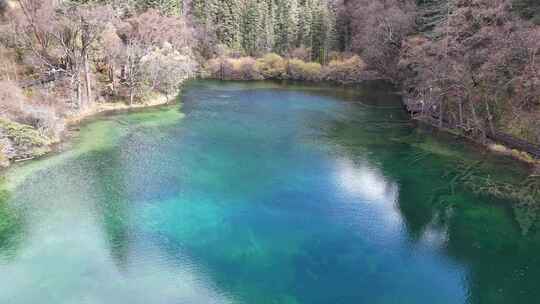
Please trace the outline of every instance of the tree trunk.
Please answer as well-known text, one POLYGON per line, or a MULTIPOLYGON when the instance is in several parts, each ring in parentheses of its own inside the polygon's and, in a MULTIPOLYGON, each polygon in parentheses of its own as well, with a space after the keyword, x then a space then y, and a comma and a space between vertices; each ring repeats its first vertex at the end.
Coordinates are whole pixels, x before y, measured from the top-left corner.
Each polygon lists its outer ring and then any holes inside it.
POLYGON ((459 101, 458 107, 459 105, 459 121, 460 127, 463 127, 463 103, 461 98, 459 101))
POLYGON ((442 98, 439 104, 439 128, 442 128, 443 126, 443 100, 442 98))
POLYGON ((76 89, 77 103, 79 110, 84 110, 85 107, 84 102, 82 96, 82 84, 80 80, 80 77, 77 73, 76 80, 76 89))
POLYGON ((88 54, 86 51, 83 57, 84 63, 84 72, 86 91, 86 106, 90 106, 93 100, 92 95, 91 79, 90 74, 90 66, 88 58, 88 54))
POLYGON ((116 94, 115 80, 114 77, 114 63, 110 63, 108 66, 108 72, 109 80, 111 83, 111 87, 113 94, 116 94))
POLYGON ((493 118, 491 112, 488 102, 485 99, 484 102, 488 117, 488 123, 490 134, 494 134, 494 128, 492 118, 493 118))

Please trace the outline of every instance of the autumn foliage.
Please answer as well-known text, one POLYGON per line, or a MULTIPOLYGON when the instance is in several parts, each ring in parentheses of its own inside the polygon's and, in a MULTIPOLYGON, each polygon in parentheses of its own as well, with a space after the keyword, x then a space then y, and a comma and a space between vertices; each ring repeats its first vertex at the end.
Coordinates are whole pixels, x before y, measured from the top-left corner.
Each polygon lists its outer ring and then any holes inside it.
POLYGON ((224 57, 215 58, 208 61, 205 66, 206 75, 211 78, 229 80, 265 80, 263 79, 301 81, 314 82, 325 81, 339 83, 354 83, 363 80, 367 71, 367 66, 361 58, 355 55, 345 58, 335 58, 326 65, 322 65, 316 62, 307 62, 303 60, 295 58, 284 58, 274 53, 270 53, 260 58, 256 59, 249 57, 232 58, 224 57))

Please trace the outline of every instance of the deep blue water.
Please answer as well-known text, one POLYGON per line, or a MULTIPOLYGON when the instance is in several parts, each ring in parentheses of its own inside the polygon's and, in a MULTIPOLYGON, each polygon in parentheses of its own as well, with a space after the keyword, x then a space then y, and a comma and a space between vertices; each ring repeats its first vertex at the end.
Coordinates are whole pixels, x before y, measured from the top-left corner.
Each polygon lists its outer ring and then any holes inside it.
MULTIPOLYGON (((304 304, 413 303, 445 304, 466 303, 540 303, 540 239, 533 225, 525 234, 509 203, 475 195, 463 187, 434 199, 434 192, 449 183, 444 173, 462 155, 477 155, 451 140, 438 139, 413 127, 400 107, 399 98, 390 87, 378 84, 356 89, 287 86, 268 83, 241 83, 193 82, 184 90, 182 109, 168 108, 143 114, 128 114, 106 117, 83 127, 81 138, 72 151, 35 164, 28 176, 15 187, 0 214, 9 225, 0 241, 0 303, 300 303, 304 304), (88 141, 101 143, 89 148, 88 141), (186 115, 182 118, 176 117, 178 110, 186 115)), ((520 170, 503 158, 491 157, 490 165, 519 175, 520 170)))

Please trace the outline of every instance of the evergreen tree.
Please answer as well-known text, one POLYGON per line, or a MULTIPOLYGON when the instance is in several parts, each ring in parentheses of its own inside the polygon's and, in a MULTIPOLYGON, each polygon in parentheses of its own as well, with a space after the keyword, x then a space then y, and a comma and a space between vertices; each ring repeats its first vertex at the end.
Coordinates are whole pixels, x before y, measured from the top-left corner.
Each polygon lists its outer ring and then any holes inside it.
POLYGON ((183 0, 145 0, 144 3, 147 8, 154 8, 158 10, 162 13, 166 15, 180 15, 183 5, 183 0))
POLYGON ((214 23, 218 40, 229 47, 236 50, 240 49, 241 41, 240 25, 241 17, 241 13, 240 11, 241 7, 238 0, 218 0, 219 4, 217 7, 213 23, 214 23))
POLYGON ((275 35, 274 26, 275 18, 274 20, 275 12, 275 6, 273 0, 264 0, 260 2, 260 8, 262 20, 261 22, 262 30, 262 34, 258 36, 258 49, 261 51, 268 52, 272 51, 275 43, 275 35))
POLYGON ((297 43, 296 38, 298 34, 299 14, 298 0, 289 0, 287 4, 288 8, 286 18, 288 35, 287 36, 287 50, 293 47, 298 47, 299 45, 297 43))
POLYGON ((299 15, 298 8, 298 4, 297 0, 279 0, 277 3, 274 32, 275 30, 275 45, 274 49, 278 54, 284 55, 293 47, 297 46, 296 39, 298 32, 299 15))
POLYGON ((206 27, 210 27, 213 25, 213 21, 216 9, 216 5, 215 0, 191 0, 191 12, 194 18, 199 25, 206 27))
MULTIPOLYGON (((337 37, 336 13, 334 8, 329 5, 329 0, 191 0, 190 11, 197 23, 202 26, 206 33, 215 33, 218 42, 236 50, 242 51, 250 55, 255 55, 273 51, 285 56, 291 49, 298 47, 304 47, 312 50, 312 58, 323 63, 327 56, 328 51, 336 48, 338 44, 337 37)), ((181 3, 187 0, 146 0, 150 1, 177 1, 181 3)))
POLYGON ((258 50, 258 35, 262 35, 260 34, 263 33, 261 23, 262 19, 260 10, 261 8, 259 4, 256 0, 248 0, 243 17, 241 32, 242 36, 242 47, 245 52, 250 55, 254 55, 258 50))
POLYGON ((301 6, 299 10, 298 26, 298 30, 296 38, 296 42, 297 46, 302 46, 307 48, 311 48, 312 39, 311 38, 312 14, 312 4, 311 0, 306 0, 301 6))
POLYGON ((318 2, 312 10, 311 39, 312 43, 311 56, 312 60, 318 62, 323 63, 326 57, 326 43, 327 25, 326 23, 327 19, 325 15, 326 13, 324 7, 318 2))
POLYGON ((275 37, 275 41, 274 50, 278 53, 282 55, 288 51, 289 47, 289 34, 288 25, 289 27, 288 18, 288 9, 287 0, 281 0, 277 2, 275 19, 274 26, 275 37))
MULTIPOLYGON (((328 3, 326 7, 325 19, 326 27, 326 41, 325 45, 326 49, 326 53, 328 53, 332 50, 339 50, 339 35, 337 25, 337 8, 332 3, 328 3)), ((326 62, 326 57, 325 60, 326 62)))

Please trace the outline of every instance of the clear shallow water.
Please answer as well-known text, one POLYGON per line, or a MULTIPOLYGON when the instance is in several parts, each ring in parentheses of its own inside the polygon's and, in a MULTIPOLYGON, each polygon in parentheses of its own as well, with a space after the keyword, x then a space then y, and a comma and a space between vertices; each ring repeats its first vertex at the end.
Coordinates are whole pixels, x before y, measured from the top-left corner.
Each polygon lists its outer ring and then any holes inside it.
MULTIPOLYGON (((15 169, 8 175, 9 197, 0 204, 0 303, 380 303, 540 303, 540 238, 535 225, 525 230, 507 203, 476 196, 460 186, 454 192, 444 190, 451 178, 444 175, 461 157, 482 158, 477 152, 465 150, 459 142, 436 138, 410 127, 399 107, 399 99, 385 86, 377 84, 351 90, 276 85, 268 83, 234 83, 194 82, 184 90, 182 113, 175 107, 141 113, 111 116, 84 126, 74 148, 62 154, 15 169)), ((520 176, 516 163, 492 156, 484 169, 487 173, 520 176)))

